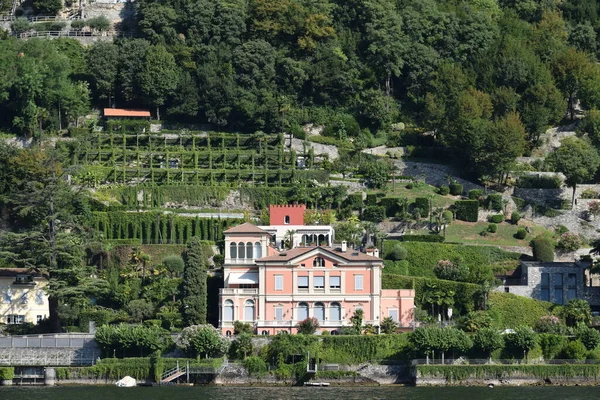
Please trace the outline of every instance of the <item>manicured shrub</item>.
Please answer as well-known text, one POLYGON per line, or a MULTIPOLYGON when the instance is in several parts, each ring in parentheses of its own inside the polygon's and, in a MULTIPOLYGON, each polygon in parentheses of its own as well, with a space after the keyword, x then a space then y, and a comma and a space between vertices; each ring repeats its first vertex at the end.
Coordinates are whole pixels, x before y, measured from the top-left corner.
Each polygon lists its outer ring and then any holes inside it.
POLYGON ((521 215, 517 211, 513 211, 511 214, 511 223, 517 225, 520 219, 521 219, 521 215))
POLYGON ((402 241, 407 242, 435 242, 439 243, 444 242, 445 238, 440 235, 431 234, 427 235, 403 235, 401 238, 402 241))
POLYGON ((449 187, 447 186, 442 186, 438 187, 438 193, 443 196, 448 195, 450 191, 449 187))
POLYGON ((364 210, 362 216, 362 221, 368 221, 378 223, 384 220, 386 217, 385 207, 381 206, 367 206, 364 210))
POLYGON ((468 192, 468 198, 471 200, 478 200, 483 197, 484 191, 483 193, 483 189, 473 189, 468 192))
POLYGON ((345 200, 344 199, 343 205, 345 208, 349 208, 353 210, 359 210, 364 206, 363 195, 362 193, 352 193, 354 194, 349 194, 345 200))
POLYGON ((496 215, 492 215, 488 216, 488 221, 494 223, 500 223, 504 221, 504 215, 502 214, 494 214, 496 215))
POLYGON ((517 186, 520 188, 529 188, 552 189, 556 189, 561 187, 562 181, 559 176, 555 175, 550 176, 546 175, 527 175, 520 177, 517 181, 517 186))
POLYGON ((408 183, 405 187, 405 188, 411 190, 409 189, 413 189, 414 185, 411 181, 410 183, 408 183))
POLYGON ((386 259, 389 259, 395 261, 400 261, 406 259, 407 255, 407 251, 404 247, 399 244, 396 244, 388 254, 386 254, 386 259))
POLYGON ((536 237, 531 241, 531 245, 533 252, 533 257, 538 261, 546 262, 550 262, 554 261, 554 246, 553 242, 549 239, 544 237, 536 237))
POLYGON ((465 221, 470 222, 477 222, 478 218, 478 213, 479 205, 478 201, 474 200, 464 200, 455 202, 456 215, 456 219, 465 221))
POLYGON ((488 209, 498 211, 502 211, 503 207, 502 195, 500 194, 489 194, 486 201, 486 205, 488 209))
POLYGON ((496 233, 497 231, 497 224, 495 223, 489 223, 488 226, 487 231, 491 233, 496 233))
POLYGON ((564 336, 555 334, 543 333, 539 335, 539 344, 542 351, 542 355, 546 361, 553 359, 559 354, 565 345, 567 338, 564 336))
POLYGON ((463 192, 463 185, 455 181, 449 184, 449 191, 451 195, 457 196, 462 194, 463 192))
POLYGON ((584 344, 578 340, 570 341, 562 350, 561 354, 561 358, 565 359, 574 360, 583 360, 586 358, 587 350, 584 344))
POLYGON ((583 199, 600 199, 600 193, 591 189, 586 189, 581 193, 580 198, 583 199))
POLYGON ((520 240, 525 239, 526 235, 527 237, 527 232, 525 228, 519 228, 515 234, 514 236, 515 238, 520 240))
POLYGON ((385 197, 380 199, 380 205, 385 208, 385 212, 387 217, 394 217, 399 210, 399 201, 402 199, 398 197, 385 197))
POLYGON ((243 366, 247 369, 249 374, 254 375, 260 375, 265 373, 268 371, 268 367, 264 360, 258 356, 251 356, 246 358, 243 362, 243 366))
POLYGON ((415 199, 414 208, 417 208, 421 210, 421 217, 426 219, 429 215, 430 201, 428 198, 419 197, 415 199))
POLYGON ((366 199, 366 203, 368 206, 372 206, 377 205, 378 196, 374 193, 370 193, 372 194, 367 194, 366 199))
POLYGON ((443 222, 444 221, 446 221, 448 223, 452 222, 454 218, 454 216, 452 212, 448 210, 447 210, 442 213, 443 222))

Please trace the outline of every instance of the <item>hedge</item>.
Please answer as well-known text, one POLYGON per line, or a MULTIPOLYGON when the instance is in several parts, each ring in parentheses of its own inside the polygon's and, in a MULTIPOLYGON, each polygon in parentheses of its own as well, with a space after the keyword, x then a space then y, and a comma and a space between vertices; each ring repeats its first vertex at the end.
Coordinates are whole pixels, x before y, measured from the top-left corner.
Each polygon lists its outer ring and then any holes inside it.
POLYGON ((537 237, 539 238, 534 238, 531 242, 532 249, 535 260, 543 262, 554 262, 554 243, 550 239, 543 237, 537 237))
POLYGON ((478 199, 484 195, 483 189, 473 189, 468 192, 468 198, 471 200, 480 200, 478 199))
POLYGON ((445 238, 444 236, 434 234, 431 234, 427 235, 403 235, 400 240, 406 242, 435 242, 439 243, 444 242, 445 238))
POLYGON ((455 302, 454 307, 457 311, 457 315, 473 311, 476 307, 477 294, 480 289, 479 285, 445 280, 433 279, 429 279, 421 277, 416 277, 387 274, 382 275, 382 289, 415 289, 415 305, 422 307, 426 305, 425 294, 427 285, 435 285, 437 289, 445 293, 452 291, 455 293, 454 298, 455 302))
POLYGON ((463 190, 463 185, 457 182, 452 182, 449 186, 449 190, 451 195, 453 195, 457 196, 462 194, 463 190))
POLYGON ((349 208, 353 210, 360 210, 364 205, 363 198, 363 194, 361 193, 352 193, 354 194, 349 194, 343 203, 343 206, 349 208))
POLYGON ((416 197, 414 204, 414 208, 419 208, 421 211, 421 217, 426 219, 429 215, 430 201, 428 198, 418 197, 417 199, 416 197))
POLYGON ((512 377, 527 377, 536 378, 542 380, 584 378, 596 380, 600 377, 600 364, 591 364, 583 365, 571 364, 549 365, 510 364, 512 365, 417 365, 417 376, 422 377, 428 377, 445 378, 449 383, 454 382, 454 383, 474 378, 479 379, 508 379, 512 377))
POLYGON ((503 214, 494 214, 496 215, 492 215, 488 216, 488 221, 494 223, 498 224, 503 222, 505 218, 503 214))
POLYGON ((382 206, 368 206, 364 209, 361 220, 368 221, 378 223, 384 220, 386 216, 385 208, 382 206))
POLYGON ((405 359, 408 345, 407 335, 399 334, 392 335, 358 335, 326 336, 322 337, 321 348, 318 355, 322 360, 330 363, 357 364, 373 360, 405 359))
POLYGON ((455 202, 456 215, 456 219, 465 221, 470 222, 477 222, 478 218, 479 202, 476 200, 463 200, 455 202))
POLYGON ((557 314, 561 307, 551 303, 515 295, 511 293, 491 292, 489 299, 489 303, 491 307, 498 315, 501 326, 505 328, 514 328, 525 325, 532 326, 543 316, 551 314, 557 314))
POLYGON ((376 193, 371 193, 366 195, 366 205, 371 206, 377 205, 378 197, 376 193))
POLYGON ((380 203, 381 206, 385 207, 385 211, 387 218, 394 217, 399 210, 399 206, 398 203, 401 198, 399 197, 383 197, 385 198, 381 198, 380 203))
MULTIPOLYGON (((407 250, 407 255, 406 260, 409 264, 410 275, 436 278, 433 271, 439 260, 450 260, 458 258, 467 266, 487 267, 491 267, 497 264, 505 264, 510 261, 517 266, 521 254, 508 252, 493 246, 475 246, 427 242, 402 242, 402 246, 407 250)), ((383 254, 388 254, 398 242, 394 240, 386 240, 384 243, 384 249, 383 254)))
POLYGON ((487 208, 493 210, 498 211, 502 211, 504 205, 503 204, 502 194, 489 194, 486 200, 486 204, 487 208))
POLYGON ((518 178, 517 183, 517 187, 522 188, 528 188, 551 189, 557 189, 562 187, 562 181, 560 177, 556 175, 526 175, 518 178))

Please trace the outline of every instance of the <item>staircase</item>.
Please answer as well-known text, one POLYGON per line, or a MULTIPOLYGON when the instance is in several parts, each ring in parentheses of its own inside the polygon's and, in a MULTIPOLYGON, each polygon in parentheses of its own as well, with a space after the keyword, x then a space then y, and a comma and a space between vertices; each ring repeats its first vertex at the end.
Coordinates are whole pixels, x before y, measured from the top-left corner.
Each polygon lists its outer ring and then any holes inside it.
POLYGON ((187 368, 180 368, 178 364, 176 367, 163 373, 161 377, 160 383, 162 384, 171 382, 179 377, 184 376, 187 372, 187 368))

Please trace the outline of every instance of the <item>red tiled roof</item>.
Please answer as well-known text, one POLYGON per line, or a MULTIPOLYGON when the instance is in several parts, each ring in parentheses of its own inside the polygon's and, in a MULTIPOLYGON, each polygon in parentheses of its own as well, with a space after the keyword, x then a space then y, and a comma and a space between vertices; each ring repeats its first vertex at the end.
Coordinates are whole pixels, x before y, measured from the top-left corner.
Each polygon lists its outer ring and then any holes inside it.
POLYGON ((111 117, 151 117, 150 111, 144 110, 126 109, 108 108, 104 108, 104 116, 111 117))
POLYGON ((237 233, 254 233, 259 234, 270 235, 269 233, 258 227, 250 223, 247 222, 242 224, 224 231, 224 233, 228 234, 237 233))
POLYGON ((372 261, 382 261, 380 258, 368 255, 357 250, 347 249, 346 252, 342 252, 340 248, 324 247, 319 246, 317 247, 299 247, 289 250, 283 250, 280 254, 264 257, 256 261, 260 262, 281 261, 286 262, 290 261, 304 254, 316 249, 322 250, 319 252, 326 255, 329 254, 334 255, 349 261, 363 261, 367 262, 372 261))

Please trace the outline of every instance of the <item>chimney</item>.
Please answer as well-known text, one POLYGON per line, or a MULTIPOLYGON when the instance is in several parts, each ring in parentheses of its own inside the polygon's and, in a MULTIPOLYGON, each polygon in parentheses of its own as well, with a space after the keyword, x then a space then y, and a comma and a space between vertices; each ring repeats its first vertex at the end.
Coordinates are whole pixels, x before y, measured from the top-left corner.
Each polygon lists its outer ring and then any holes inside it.
POLYGON ((342 252, 346 252, 347 250, 347 241, 342 241, 341 244, 341 250, 342 252))
POLYGON ((379 257, 379 249, 377 248, 375 248, 373 252, 373 256, 375 257, 379 257))

